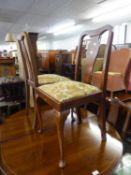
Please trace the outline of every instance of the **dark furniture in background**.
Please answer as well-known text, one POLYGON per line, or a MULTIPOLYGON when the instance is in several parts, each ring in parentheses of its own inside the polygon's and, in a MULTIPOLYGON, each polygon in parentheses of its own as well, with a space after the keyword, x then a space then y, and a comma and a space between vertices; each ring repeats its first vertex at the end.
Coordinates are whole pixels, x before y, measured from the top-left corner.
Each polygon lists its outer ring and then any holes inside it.
POLYGON ((1 121, 4 116, 12 115, 11 114, 13 113, 23 108, 24 108, 25 104, 25 88, 24 81, 19 78, 20 77, 15 76, 11 76, 9 77, 1 77, 0 80, 0 105, 1 121))
POLYGON ((20 79, 17 75, 16 77, 17 71, 15 63, 15 57, 13 58, 9 58, 9 57, 7 58, 1 58, 0 61, 0 109, 1 121, 3 118, 3 116, 11 115, 13 113, 13 108, 17 107, 15 108, 18 108, 14 110, 14 112, 15 112, 20 109, 24 106, 24 97, 25 99, 24 90, 24 81, 20 79))
POLYGON ((70 78, 73 79, 75 78, 75 64, 67 63, 65 63, 63 64, 62 75, 70 78))
POLYGON ((72 54, 70 52, 66 51, 61 51, 56 55, 55 62, 55 73, 57 74, 64 75, 65 72, 64 67, 64 66, 66 63, 71 64, 72 62, 72 54))
POLYGON ((43 51, 38 51, 38 57, 39 55, 38 63, 40 72, 49 73, 55 73, 55 65, 56 55, 59 54, 60 50, 41 50, 43 51))
POLYGON ((0 58, 0 77, 9 76, 15 76, 16 74, 16 73, 15 58, 11 58, 7 57, 8 58, 0 58))
POLYGON ((38 57, 39 57, 38 61, 39 67, 39 71, 42 73, 53 73, 61 75, 64 75, 65 68, 65 64, 72 64, 73 59, 74 51, 68 52, 70 51, 64 50, 42 50, 44 51, 40 50, 42 51, 38 51, 38 57))

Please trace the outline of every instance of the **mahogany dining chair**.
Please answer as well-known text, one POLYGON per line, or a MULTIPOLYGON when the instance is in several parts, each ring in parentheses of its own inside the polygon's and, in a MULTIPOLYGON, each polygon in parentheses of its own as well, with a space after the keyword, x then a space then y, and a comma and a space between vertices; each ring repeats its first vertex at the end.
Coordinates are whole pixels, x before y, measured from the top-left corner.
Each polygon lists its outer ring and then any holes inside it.
MULTIPOLYGON (((80 106, 87 104, 90 102, 99 104, 99 107, 97 115, 98 122, 100 129, 100 133, 103 141, 106 140, 105 109, 106 90, 107 80, 107 75, 108 71, 112 40, 113 37, 112 26, 106 25, 102 27, 95 30, 86 31, 81 34, 80 39, 78 45, 76 60, 75 73, 75 80, 68 80, 57 82, 52 84, 48 84, 39 86, 38 83, 38 77, 36 73, 36 69, 35 62, 33 58, 29 52, 29 46, 30 48, 30 52, 33 53, 31 44, 29 39, 27 40, 28 37, 26 33, 22 33, 21 36, 22 43, 25 55, 28 55, 28 67, 30 70, 30 75, 28 81, 34 89, 35 105, 35 110, 37 114, 38 120, 38 127, 42 130, 42 112, 40 103, 41 99, 47 104, 51 106, 55 110, 54 114, 56 122, 57 131, 58 139, 59 143, 60 155, 59 167, 63 168, 65 165, 64 155, 63 140, 63 135, 64 123, 68 115, 64 115, 67 110, 75 108, 79 109, 80 106), (93 69, 99 49, 103 35, 107 38, 105 43, 106 45, 104 54, 103 65, 102 72, 103 70, 102 82, 101 89, 92 85, 91 84, 93 69), (88 60, 88 64, 86 72, 86 82, 78 82, 80 76, 81 68, 80 64, 81 60, 81 53, 83 44, 86 39, 86 57, 88 60), (108 35, 104 35, 105 33, 108 35)), ((105 42, 105 37, 104 40, 105 42)))
MULTIPOLYGON (((25 55, 25 51, 23 47, 21 38, 22 37, 18 36, 17 43, 18 49, 20 53, 22 59, 24 71, 25 87, 26 106, 26 115, 30 114, 29 113, 30 105, 30 87, 32 87, 33 93, 33 100, 34 98, 34 91, 33 87, 34 87, 30 81, 30 77, 32 73, 31 69, 29 68, 33 65, 30 64, 32 64, 28 58, 28 55, 25 55)), ((70 80, 66 77, 55 74, 40 74, 42 75, 37 75, 38 81, 37 87, 38 86, 46 84, 49 84, 61 81, 70 80)), ((28 47, 28 51, 29 55, 33 60, 34 64, 34 69, 37 73, 37 58, 34 56, 36 55, 33 49, 31 51, 32 46, 31 42, 29 41, 31 46, 31 47, 28 47)), ((25 32, 25 36, 26 40, 29 40, 30 40, 29 35, 29 34, 25 32)), ((74 120, 73 113, 72 109, 71 111, 72 123, 74 120)), ((36 120, 34 123, 34 126, 36 126, 36 120)))

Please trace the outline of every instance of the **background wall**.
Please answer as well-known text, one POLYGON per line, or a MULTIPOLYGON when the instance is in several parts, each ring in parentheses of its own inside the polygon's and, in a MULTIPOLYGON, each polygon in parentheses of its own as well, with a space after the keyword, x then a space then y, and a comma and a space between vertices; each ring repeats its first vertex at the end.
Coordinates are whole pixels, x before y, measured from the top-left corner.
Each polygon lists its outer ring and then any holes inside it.
POLYGON ((37 42, 38 48, 38 49, 42 50, 40 49, 54 50, 61 49, 66 50, 70 50, 75 48, 78 43, 79 37, 77 34, 76 36, 64 38, 65 39, 60 39, 54 38, 47 40, 42 41, 38 42, 40 41, 37 42))
MULTIPOLYGON (((54 38, 50 39, 48 39, 41 41, 41 45, 38 41, 38 50, 39 48, 42 49, 47 49, 51 50, 60 49, 66 49, 68 50, 75 49, 76 45, 77 46, 79 40, 79 36, 78 34, 72 37, 63 38, 63 40, 61 36, 61 39, 54 38)), ((131 23, 122 23, 124 24, 114 26, 114 35, 113 44, 123 44, 124 42, 129 43, 131 43, 131 23)))
MULTIPOLYGON (((37 45, 39 50, 49 50, 64 49, 68 50, 75 49, 78 43, 80 33, 75 35, 66 37, 63 38, 62 36, 50 38, 44 38, 40 40, 38 40, 37 45)), ((123 44, 124 42, 129 43, 131 43, 131 23, 125 23, 118 25, 114 26, 114 37, 113 44, 123 44)), ((0 51, 6 50, 9 51, 10 49, 10 44, 8 43, 6 44, 5 42, 5 45, 0 45, 0 51)), ((15 49, 16 49, 16 44, 13 43, 12 48, 15 49)))
POLYGON ((127 30, 126 41, 127 43, 131 43, 131 23, 128 23, 127 26, 127 30))

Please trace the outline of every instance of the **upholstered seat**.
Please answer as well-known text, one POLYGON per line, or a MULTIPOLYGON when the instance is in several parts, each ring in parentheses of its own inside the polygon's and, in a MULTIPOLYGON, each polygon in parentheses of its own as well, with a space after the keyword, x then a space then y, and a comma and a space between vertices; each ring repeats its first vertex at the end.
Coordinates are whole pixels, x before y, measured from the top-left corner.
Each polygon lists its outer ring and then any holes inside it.
POLYGON ((41 85, 53 83, 61 81, 65 81, 70 80, 68 78, 54 74, 46 74, 42 75, 38 75, 38 84, 41 85))
POLYGON ((41 86, 38 88, 41 90, 52 98, 53 98, 59 102, 62 102, 67 101, 71 99, 76 99, 74 98, 82 97, 87 95, 94 94, 96 92, 100 92, 100 88, 99 90, 97 87, 87 84, 81 82, 73 81, 62 81, 64 82, 60 82, 52 84, 52 86, 48 85, 50 84, 41 86))

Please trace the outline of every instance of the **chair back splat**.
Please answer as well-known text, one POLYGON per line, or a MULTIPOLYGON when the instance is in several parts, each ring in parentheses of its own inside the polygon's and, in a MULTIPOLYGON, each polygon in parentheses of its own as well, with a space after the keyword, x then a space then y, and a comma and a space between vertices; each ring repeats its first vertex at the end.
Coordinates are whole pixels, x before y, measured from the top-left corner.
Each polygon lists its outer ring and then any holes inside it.
POLYGON ((29 36, 26 32, 23 32, 21 36, 22 36, 21 40, 22 50, 23 50, 26 63, 27 67, 28 75, 28 80, 30 84, 34 87, 38 86, 37 71, 37 60, 35 56, 35 54, 33 50, 29 36))
POLYGON ((24 47, 23 46, 23 42, 22 44, 23 41, 19 38, 18 37, 17 44, 18 50, 21 56, 23 64, 24 71, 23 74, 24 72, 25 87, 25 91, 26 105, 26 115, 30 114, 29 113, 30 105, 30 88, 28 82, 29 78, 28 67, 26 63, 27 55, 25 55, 26 53, 25 54, 26 51, 24 47))
MULTIPOLYGON (((35 97, 35 110, 37 114, 38 118, 38 127, 42 130, 42 112, 41 107, 39 102, 41 99, 46 103, 51 106, 54 110, 54 116, 56 123, 58 139, 59 143, 60 155, 59 167, 63 168, 65 166, 63 142, 63 135, 64 123, 67 117, 67 113, 71 108, 75 108, 80 109, 78 108, 89 103, 99 103, 99 109, 97 115, 99 125, 100 129, 100 137, 102 137, 102 140, 106 140, 105 116, 105 92, 107 80, 107 76, 110 54, 113 34, 111 25, 107 25, 103 27, 95 30, 89 31, 84 32, 81 36, 78 45, 76 60, 75 81, 71 80, 60 81, 55 83, 50 84, 46 84, 38 86, 38 76, 36 76, 36 66, 32 49, 29 50, 29 46, 31 48, 30 40, 26 36, 26 32, 22 34, 23 41, 22 45, 25 55, 28 56, 28 70, 30 73, 30 81, 34 87, 35 97), (92 85, 91 83, 92 79, 92 75, 94 66, 102 40, 103 39, 105 45, 106 45, 104 53, 103 70, 102 84, 101 89, 92 85), (80 79, 81 63, 83 55, 87 58, 87 65, 84 77, 84 82, 76 81, 80 79), (106 37, 108 39, 105 41, 106 37), (102 36, 105 35, 105 37, 102 36), (28 43, 27 40, 28 39, 28 43)), ((78 115, 80 117, 79 112, 78 115)))

